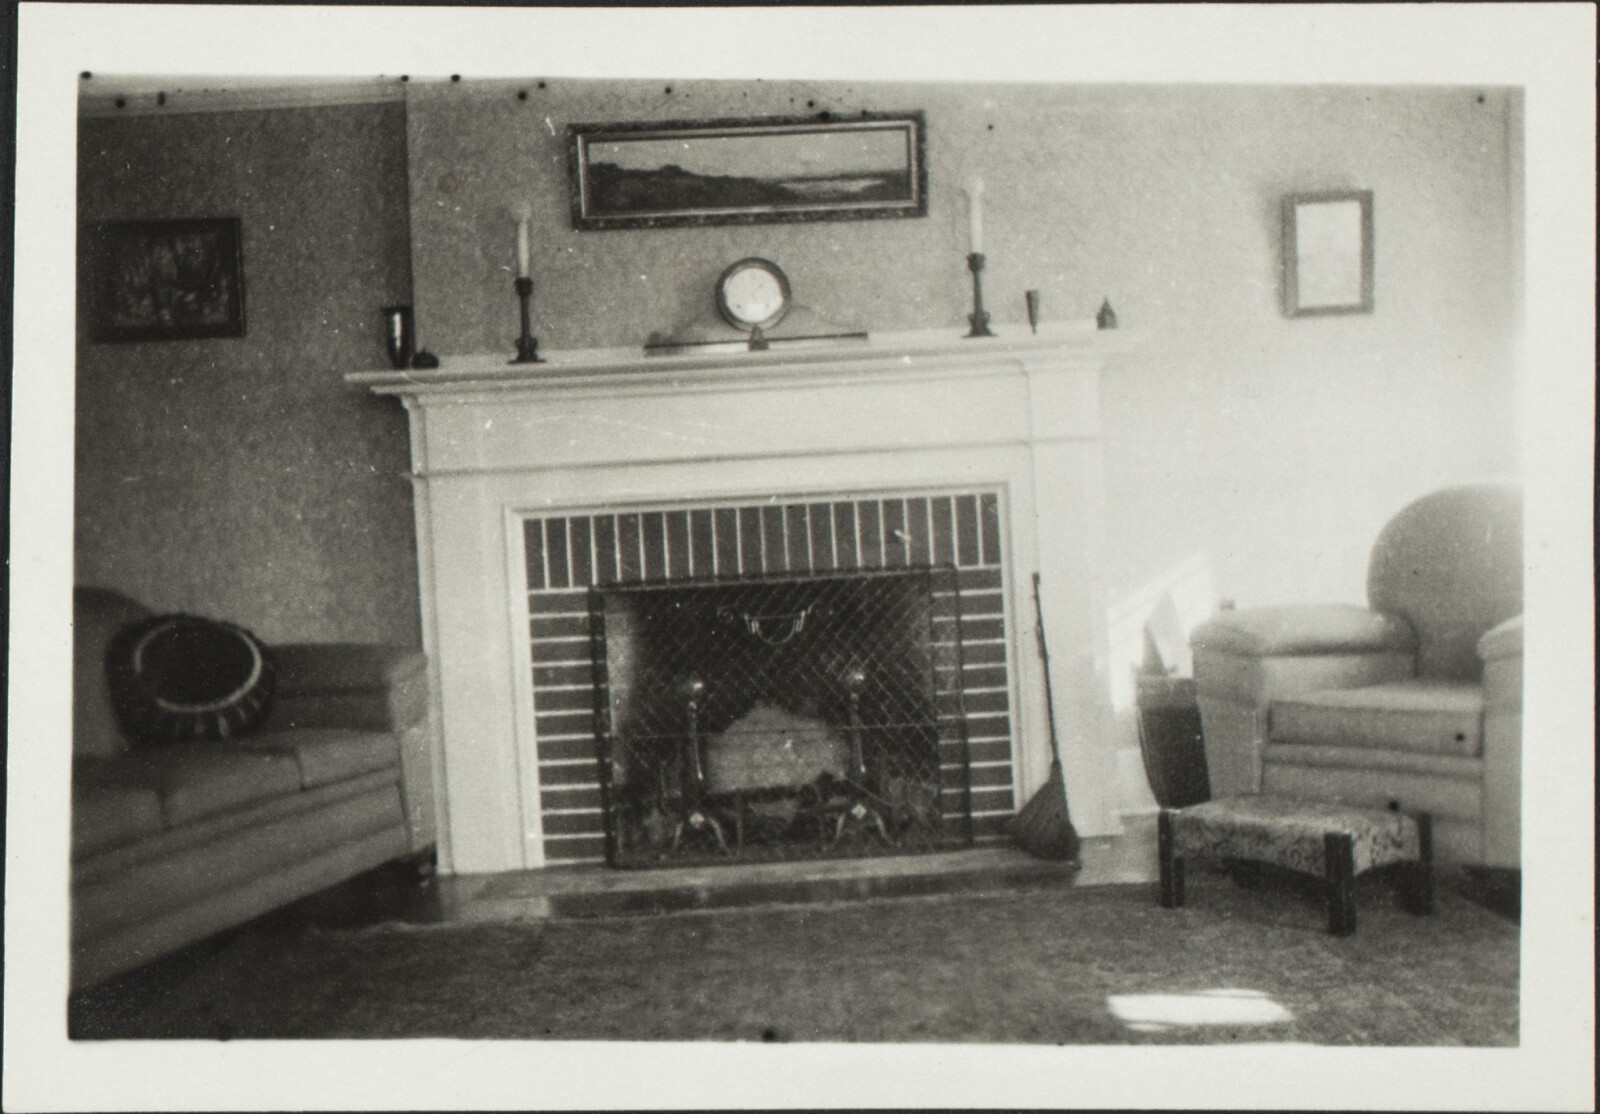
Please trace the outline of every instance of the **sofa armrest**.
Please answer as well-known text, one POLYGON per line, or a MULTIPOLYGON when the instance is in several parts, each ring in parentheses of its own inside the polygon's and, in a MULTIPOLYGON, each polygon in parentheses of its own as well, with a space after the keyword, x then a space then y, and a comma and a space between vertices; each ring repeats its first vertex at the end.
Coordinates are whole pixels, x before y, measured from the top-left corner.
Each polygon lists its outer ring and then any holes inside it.
POLYGON ((1267 742, 1271 701, 1298 693, 1378 684, 1411 677, 1415 668, 1415 636, 1405 619, 1350 605, 1322 604, 1272 607, 1223 612, 1197 627, 1191 637, 1196 685, 1212 792, 1216 796, 1258 792, 1261 778, 1261 751, 1267 742))
POLYGON ((418 723, 427 713, 426 657, 419 651, 383 644, 357 643, 304 643, 273 646, 277 672, 276 693, 265 724, 265 731, 313 727, 399 731, 418 723))

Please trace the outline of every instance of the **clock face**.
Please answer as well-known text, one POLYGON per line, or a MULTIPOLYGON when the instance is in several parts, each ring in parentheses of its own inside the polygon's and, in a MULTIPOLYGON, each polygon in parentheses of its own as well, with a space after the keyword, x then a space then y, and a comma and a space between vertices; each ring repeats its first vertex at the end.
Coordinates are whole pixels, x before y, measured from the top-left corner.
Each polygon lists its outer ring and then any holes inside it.
POLYGON ((718 306, 724 317, 737 328, 769 327, 781 319, 787 309, 790 291, 786 276, 776 265, 764 259, 750 258, 735 263, 722 274, 717 285, 718 306))

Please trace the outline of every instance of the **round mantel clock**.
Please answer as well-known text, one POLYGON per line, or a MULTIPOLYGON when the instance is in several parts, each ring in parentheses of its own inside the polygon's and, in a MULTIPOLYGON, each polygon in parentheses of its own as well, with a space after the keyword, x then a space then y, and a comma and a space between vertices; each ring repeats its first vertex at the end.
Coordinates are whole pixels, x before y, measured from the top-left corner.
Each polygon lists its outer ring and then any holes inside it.
POLYGON ((716 298, 719 311, 728 323, 741 330, 768 329, 780 321, 789 308, 791 291, 787 277, 777 265, 763 258, 749 257, 738 261, 727 267, 716 282, 716 298))

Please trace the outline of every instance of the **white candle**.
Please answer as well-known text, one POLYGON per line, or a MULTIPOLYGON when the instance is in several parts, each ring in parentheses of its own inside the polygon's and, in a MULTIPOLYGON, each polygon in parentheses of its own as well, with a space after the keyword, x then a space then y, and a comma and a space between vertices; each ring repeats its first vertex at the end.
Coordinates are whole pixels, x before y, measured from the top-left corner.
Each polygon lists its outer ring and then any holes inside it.
POLYGON ((983 250, 982 206, 981 201, 984 186, 981 178, 974 177, 965 188, 969 203, 969 251, 974 254, 981 254, 983 250))
POLYGON ((529 219, 525 216, 519 216, 518 222, 516 252, 518 277, 527 277, 530 264, 529 219))

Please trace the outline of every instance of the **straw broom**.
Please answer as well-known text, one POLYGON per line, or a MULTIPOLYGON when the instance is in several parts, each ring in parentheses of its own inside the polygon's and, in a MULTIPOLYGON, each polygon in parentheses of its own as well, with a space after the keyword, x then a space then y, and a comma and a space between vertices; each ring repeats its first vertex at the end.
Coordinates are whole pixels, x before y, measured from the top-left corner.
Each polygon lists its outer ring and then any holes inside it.
POLYGON ((1037 858, 1059 861, 1078 860, 1080 848, 1080 839, 1070 819, 1055 724, 1053 699, 1040 593, 1040 575, 1035 571, 1033 581, 1039 651, 1043 662, 1052 760, 1047 780, 1012 820, 1011 831, 1022 847, 1037 858))

